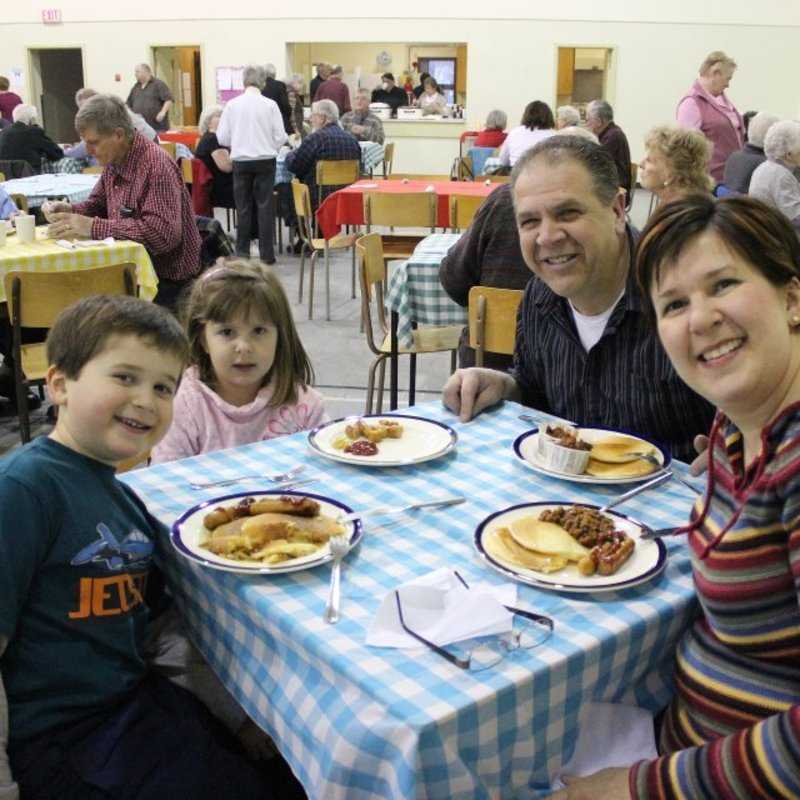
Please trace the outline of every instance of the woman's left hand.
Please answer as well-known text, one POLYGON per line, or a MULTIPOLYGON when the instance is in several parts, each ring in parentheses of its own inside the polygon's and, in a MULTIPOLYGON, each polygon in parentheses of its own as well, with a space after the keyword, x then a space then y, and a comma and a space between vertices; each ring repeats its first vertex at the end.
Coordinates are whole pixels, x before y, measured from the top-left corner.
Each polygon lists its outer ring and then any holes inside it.
POLYGON ((563 777, 567 788, 550 795, 550 800, 600 800, 630 800, 629 779, 629 768, 608 768, 586 777, 563 777))

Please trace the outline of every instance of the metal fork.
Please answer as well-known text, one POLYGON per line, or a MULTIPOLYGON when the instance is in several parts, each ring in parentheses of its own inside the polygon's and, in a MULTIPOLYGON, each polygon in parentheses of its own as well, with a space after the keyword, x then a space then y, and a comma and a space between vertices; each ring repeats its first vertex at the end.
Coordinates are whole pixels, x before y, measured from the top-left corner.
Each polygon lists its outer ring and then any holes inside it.
MULTIPOLYGON (((663 465, 659 459, 651 453, 631 453, 630 457, 643 460, 661 470, 665 469, 663 465)), ((697 494, 702 494, 702 490, 680 476, 677 472, 673 471, 672 477, 697 494)))
POLYGON ((190 482, 190 487, 194 490, 200 490, 220 486, 228 486, 242 481, 251 480, 266 480, 275 483, 282 483, 290 481, 298 475, 305 469, 305 465, 300 464, 285 472, 272 475, 250 475, 238 476, 233 478, 209 482, 190 482))
POLYGON ((351 548, 347 535, 338 535, 330 538, 329 543, 331 553, 333 557, 333 562, 328 600, 324 614, 324 620, 330 624, 336 624, 340 618, 340 593, 341 571, 341 561, 351 548))

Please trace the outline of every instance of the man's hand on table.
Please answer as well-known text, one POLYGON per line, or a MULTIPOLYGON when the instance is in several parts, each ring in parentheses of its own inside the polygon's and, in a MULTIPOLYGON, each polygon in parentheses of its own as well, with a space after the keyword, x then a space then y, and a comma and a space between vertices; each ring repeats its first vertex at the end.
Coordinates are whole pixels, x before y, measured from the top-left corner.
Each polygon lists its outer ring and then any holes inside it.
POLYGON ((63 201, 46 201, 41 205, 41 210, 48 222, 54 222, 53 214, 72 213, 72 207, 70 203, 63 201))
POLYGON ((442 398, 444 405, 459 416, 462 422, 468 421, 485 409, 505 399, 519 399, 519 390, 515 380, 506 373, 484 368, 458 369, 450 378, 445 385, 442 398))
POLYGON ((51 223, 48 228, 48 237, 55 239, 67 239, 79 237, 86 238, 91 238, 92 230, 93 218, 77 214, 69 213, 51 213, 49 217, 51 223))
POLYGON ((629 788, 629 768, 607 768, 587 777, 563 778, 567 788, 550 795, 549 800, 601 800, 630 800, 631 796, 629 788))

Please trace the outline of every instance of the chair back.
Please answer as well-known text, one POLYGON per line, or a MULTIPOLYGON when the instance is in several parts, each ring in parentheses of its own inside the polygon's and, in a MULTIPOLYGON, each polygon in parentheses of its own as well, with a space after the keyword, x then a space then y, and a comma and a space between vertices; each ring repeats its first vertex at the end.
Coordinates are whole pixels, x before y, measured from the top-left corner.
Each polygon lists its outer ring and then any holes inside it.
POLYGON ((175 161, 176 157, 176 143, 169 141, 160 141, 159 144, 175 161))
POLYGON ((480 135, 480 131, 464 131, 459 138, 459 156, 464 156, 474 145, 474 143, 480 135))
POLYGON ((19 210, 27 214, 29 213, 29 206, 27 196, 23 194, 18 193, 14 193, 9 195, 10 199, 12 200, 19 210))
POLYGON ((383 170, 383 174, 384 178, 388 177, 391 174, 394 154, 395 145, 392 141, 384 145, 383 170))
POLYGON ((9 306, 9 313, 14 327, 26 328, 30 327, 49 328, 63 309, 85 296, 99 294, 124 294, 136 296, 136 265, 132 263, 122 263, 93 269, 50 272, 38 272, 10 271, 4 275, 4 286, 9 306))
POLYGON ((375 340, 373 327, 372 301, 374 296, 376 314, 382 341, 388 332, 384 300, 384 287, 386 272, 381 235, 377 233, 369 233, 357 238, 355 245, 356 253, 360 267, 359 271, 362 301, 362 313, 367 343, 372 352, 377 355, 381 352, 375 340))
POLYGON ((2 172, 0 172, 0 182, 4 182, 5 180, 5 174, 2 172))
POLYGON ((364 220, 368 230, 373 225, 393 227, 425 227, 434 233, 437 220, 437 195, 433 192, 395 193, 364 192, 363 197, 364 220))
POLYGON ((316 164, 316 174, 315 181, 318 186, 342 186, 349 185, 357 181, 360 176, 360 162, 357 160, 319 160, 316 164))
POLYGON ((486 199, 484 196, 452 194, 449 198, 449 221, 451 230, 455 231, 467 229, 470 226, 477 211, 486 199))
POLYGON ((517 311, 523 295, 523 290, 500 289, 486 286, 475 286, 470 289, 468 300, 469 345, 476 350, 476 366, 483 366, 484 352, 513 355, 515 345, 517 311))
POLYGON ((33 176, 35 172, 33 168, 28 161, 19 159, 0 159, 0 170, 9 180, 14 179, 33 176))
POLYGON ((104 168, 101 166, 89 166, 82 169, 81 172, 83 174, 102 174, 104 168))
POLYGON ((308 186, 294 178, 291 183, 295 214, 297 219, 298 230, 301 241, 313 249, 313 217, 311 207, 311 201, 310 192, 308 186))
POLYGON ((434 182, 451 181, 452 179, 450 175, 440 174, 425 174, 403 173, 395 173, 387 176, 387 180, 399 181, 400 180, 408 180, 434 182))
POLYGON ((182 158, 180 163, 183 181, 186 184, 193 184, 193 172, 192 161, 196 159, 182 158))

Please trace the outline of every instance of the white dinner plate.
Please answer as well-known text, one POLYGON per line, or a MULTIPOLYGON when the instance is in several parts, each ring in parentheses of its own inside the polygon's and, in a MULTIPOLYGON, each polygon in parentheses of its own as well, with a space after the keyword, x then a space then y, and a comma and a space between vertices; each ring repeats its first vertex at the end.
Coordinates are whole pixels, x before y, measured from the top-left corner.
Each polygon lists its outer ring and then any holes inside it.
POLYGON ((322 456, 341 462, 373 467, 389 467, 416 464, 441 457, 454 449, 458 436, 453 429, 442 423, 416 416, 392 414, 355 416, 339 419, 320 426, 309 432, 307 441, 312 450, 322 456), (378 453, 373 456, 354 455, 335 448, 332 443, 340 436, 344 435, 346 426, 358 419, 390 419, 398 422, 404 427, 400 439, 385 439, 378 444, 378 453))
MULTIPOLYGON (((529 468, 547 476, 579 483, 594 484, 624 484, 642 482, 650 479, 658 473, 657 468, 647 474, 636 477, 606 478, 583 474, 574 474, 562 472, 545 465, 539 460, 538 447, 539 428, 534 428, 519 436, 513 443, 513 449, 518 459, 529 468)), ((657 443, 621 430, 606 428, 578 427, 580 438, 589 444, 593 444, 609 434, 618 434, 639 440, 647 447, 655 447, 654 455, 661 463, 662 469, 666 469, 672 460, 668 450, 657 443)))
MULTIPOLYGON (((203 520, 204 516, 219 505, 234 505, 243 498, 252 497, 256 499, 288 495, 311 498, 320 504, 321 513, 335 518, 353 511, 350 507, 336 500, 320 495, 297 491, 276 490, 257 492, 243 492, 226 495, 204 501, 185 512, 172 526, 170 538, 175 549, 184 557, 210 568, 239 574, 256 575, 284 574, 316 567, 333 559, 328 544, 323 545, 318 551, 310 555, 293 559, 274 565, 262 565, 255 562, 244 562, 216 555, 200 545, 206 535, 203 520)), ((344 523, 345 529, 350 538, 351 548, 362 539, 363 531, 360 520, 344 523)))
MULTIPOLYGON (((599 593, 617 591, 649 581, 662 572, 666 565, 667 549, 661 540, 640 540, 640 534, 648 527, 622 514, 610 509, 603 514, 614 519, 616 528, 635 540, 635 550, 628 560, 614 575, 606 576, 597 574, 590 576, 581 575, 573 562, 557 572, 545 573, 524 568, 488 554, 483 545, 483 537, 498 528, 508 526, 513 520, 532 515, 536 516, 549 508, 576 505, 570 502, 538 502, 517 505, 489 515, 478 526, 474 535, 474 545, 480 556, 491 568, 516 581, 549 590, 585 593, 599 593)), ((599 509, 597 505, 582 503, 585 507, 599 509)))

